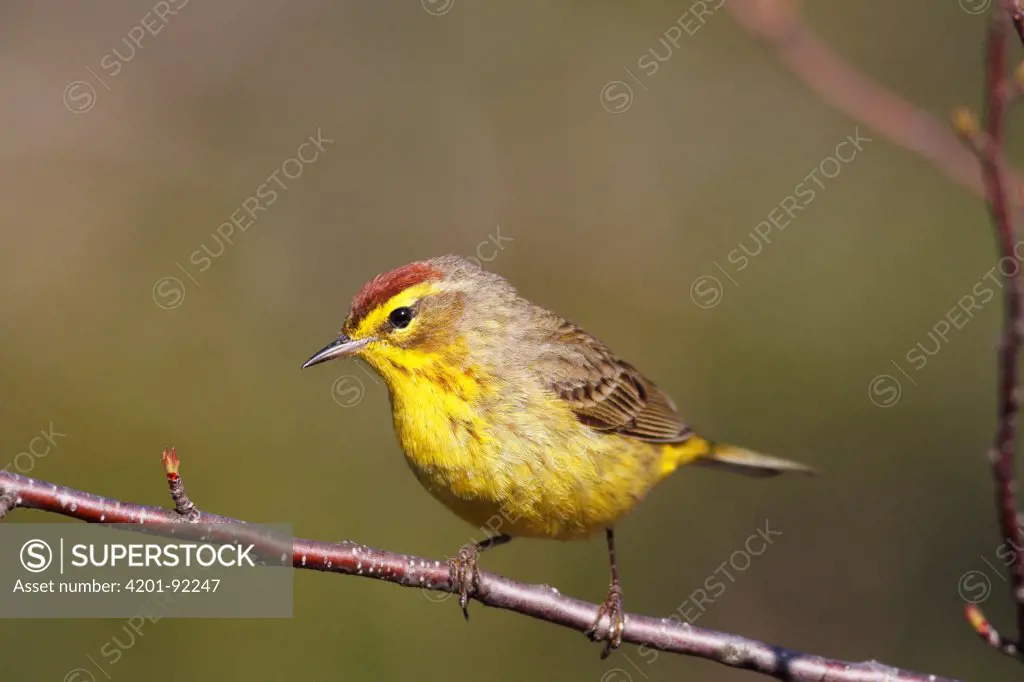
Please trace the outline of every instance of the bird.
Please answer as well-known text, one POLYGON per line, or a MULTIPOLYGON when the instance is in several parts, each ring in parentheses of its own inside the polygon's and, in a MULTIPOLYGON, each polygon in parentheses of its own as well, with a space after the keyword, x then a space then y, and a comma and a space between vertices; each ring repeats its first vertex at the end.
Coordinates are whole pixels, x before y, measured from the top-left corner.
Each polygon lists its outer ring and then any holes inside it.
POLYGON ((621 644, 625 622, 613 527, 659 483, 679 467, 693 464, 761 477, 788 472, 814 473, 803 464, 706 439, 684 422, 670 396, 603 343, 564 318, 521 297, 506 279, 463 257, 448 255, 410 263, 371 278, 355 295, 337 338, 308 358, 302 368, 345 357, 360 357, 382 377, 388 389, 395 433, 414 476, 430 494, 461 519, 490 533, 484 541, 465 544, 449 562, 450 582, 467 619, 469 597, 479 589, 478 554, 516 538, 585 539, 604 532, 610 565, 610 589, 586 635, 604 643, 602 659, 621 644))

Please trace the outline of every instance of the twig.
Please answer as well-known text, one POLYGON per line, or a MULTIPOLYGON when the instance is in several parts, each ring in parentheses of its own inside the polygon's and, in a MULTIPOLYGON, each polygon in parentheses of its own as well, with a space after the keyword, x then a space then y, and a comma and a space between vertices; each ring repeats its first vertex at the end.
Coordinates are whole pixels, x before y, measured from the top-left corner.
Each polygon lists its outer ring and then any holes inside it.
MULTIPOLYGON (((735 635, 695 627, 675 620, 627 614, 622 641, 660 650, 706 659, 726 666, 758 672, 786 682, 956 682, 950 679, 898 669, 873 661, 852 663, 806 654, 735 635)), ((290 541, 293 567, 366 577, 420 589, 456 593, 459 589, 451 585, 447 563, 386 551, 351 542, 331 543, 295 538, 290 541)), ((144 524, 148 533, 175 535, 183 528, 180 511, 126 503, 0 470, 0 489, 13 496, 15 507, 33 508, 93 523, 144 524)), ((526 584, 487 572, 479 572, 479 588, 472 596, 482 604, 508 610, 584 633, 596 617, 597 605, 562 595, 550 586, 526 584)), ((270 555, 280 547, 260 532, 246 533, 250 526, 242 521, 195 510, 195 521, 215 530, 219 524, 231 524, 209 534, 214 541, 237 541, 241 535, 256 545, 256 551, 270 555)), ((177 506, 184 497, 182 488, 175 500, 177 506)), ((177 466, 173 472, 180 483, 177 466)))
POLYGON ((198 521, 200 513, 185 491, 183 482, 179 474, 180 461, 176 454, 176 449, 172 447, 163 451, 162 458, 171 497, 175 504, 175 511, 189 521, 194 522, 198 521))
MULTIPOLYGON (((1005 320, 1000 352, 1000 370, 999 421, 993 449, 990 454, 996 486, 996 501, 1001 531, 1005 541, 1014 548, 1015 560, 1010 567, 1012 595, 1017 605, 1018 648, 1024 633, 1024 532, 1017 506, 1014 458, 1017 416, 1019 411, 1018 378, 1018 365, 1024 322, 1024 303, 1018 266, 1004 276, 1005 320)), ((995 150, 1003 149, 1005 133, 1006 94, 1003 85, 1007 77, 1007 17, 998 11, 991 23, 988 41, 988 63, 986 115, 986 132, 995 150)), ((997 153, 983 159, 984 175, 991 215, 996 229, 1001 255, 1014 259, 1017 236, 1008 206, 1004 163, 997 153)), ((1013 23, 1020 28, 1019 8, 1014 8, 1015 3, 1005 2, 1007 9, 1014 16, 1013 23)))
MULTIPOLYGON (((978 607, 971 605, 965 610, 968 621, 983 640, 1004 653, 1024 662, 1024 531, 1016 500, 1014 453, 1019 407, 1018 380, 1018 363, 1024 327, 1024 305, 1018 264, 1008 273, 1000 271, 1004 278, 1005 321, 999 352, 998 426, 989 456, 995 484, 995 498, 1000 530, 1004 543, 1013 553, 1009 566, 1011 593, 1017 612, 1017 636, 1015 640, 999 635, 978 607)), ((1024 17, 1016 0, 1004 0, 994 13, 989 26, 986 48, 985 118, 984 137, 975 133, 976 124, 968 113, 961 111, 955 115, 954 126, 971 144, 980 159, 986 200, 997 237, 999 251, 1003 259, 1019 260, 1015 248, 1018 242, 1009 205, 1006 164, 1003 157, 1006 113, 1010 100, 1016 93, 1008 87, 1007 50, 1009 27, 1013 26, 1024 42, 1024 17)))
POLYGON ((1020 5, 1019 0, 1014 0, 1011 2, 1007 3, 1007 9, 1010 16, 1010 19, 1021 41, 1024 42, 1024 12, 1022 12, 1020 5))
POLYGON ((972 627, 986 643, 1010 657, 1019 657, 1019 648, 1014 641, 1001 635, 989 622, 980 609, 974 604, 967 604, 965 608, 965 616, 972 627))

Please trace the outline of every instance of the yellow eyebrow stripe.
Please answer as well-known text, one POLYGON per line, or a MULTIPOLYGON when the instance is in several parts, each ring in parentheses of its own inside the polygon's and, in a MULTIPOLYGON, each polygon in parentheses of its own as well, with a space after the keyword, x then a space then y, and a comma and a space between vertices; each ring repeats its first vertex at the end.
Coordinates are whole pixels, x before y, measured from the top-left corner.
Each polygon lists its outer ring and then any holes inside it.
POLYGON ((391 311, 397 307, 410 306, 428 294, 436 292, 442 288, 433 282, 425 282, 410 287, 397 294, 372 310, 359 322, 355 331, 349 334, 350 338, 359 339, 373 335, 384 323, 391 311))

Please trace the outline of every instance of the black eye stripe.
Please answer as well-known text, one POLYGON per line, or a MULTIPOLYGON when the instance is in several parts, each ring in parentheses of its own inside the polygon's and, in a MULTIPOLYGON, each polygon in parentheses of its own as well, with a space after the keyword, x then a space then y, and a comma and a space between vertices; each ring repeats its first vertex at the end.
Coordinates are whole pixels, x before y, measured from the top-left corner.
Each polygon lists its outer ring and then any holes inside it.
POLYGON ((409 307, 404 306, 392 310, 388 319, 392 327, 399 329, 407 327, 414 316, 414 311, 409 307))

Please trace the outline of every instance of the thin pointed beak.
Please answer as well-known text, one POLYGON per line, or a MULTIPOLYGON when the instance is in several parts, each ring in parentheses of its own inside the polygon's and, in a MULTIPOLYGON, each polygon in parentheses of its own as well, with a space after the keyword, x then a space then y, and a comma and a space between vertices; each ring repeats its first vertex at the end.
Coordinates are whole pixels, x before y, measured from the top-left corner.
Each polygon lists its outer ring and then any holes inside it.
POLYGON ((369 344, 372 339, 371 337, 357 340, 352 340, 347 336, 343 334, 337 339, 317 352, 302 365, 303 369, 325 362, 332 359, 349 356, 354 354, 369 344))

